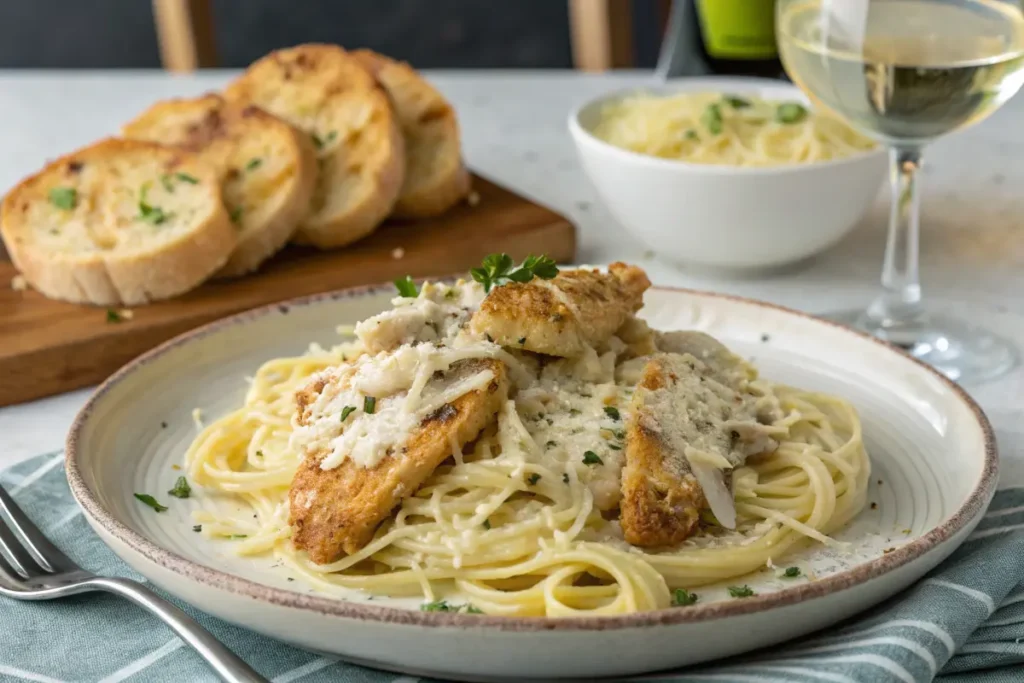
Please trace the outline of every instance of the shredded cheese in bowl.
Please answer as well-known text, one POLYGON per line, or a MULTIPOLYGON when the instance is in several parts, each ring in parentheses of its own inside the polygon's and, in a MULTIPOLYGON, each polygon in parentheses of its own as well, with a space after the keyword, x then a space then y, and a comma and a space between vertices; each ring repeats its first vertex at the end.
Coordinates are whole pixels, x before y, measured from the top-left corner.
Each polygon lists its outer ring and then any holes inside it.
POLYGON ((669 95, 642 93, 631 95, 607 104, 602 108, 600 120, 592 131, 596 137, 615 146, 643 154, 701 164, 761 167, 811 163, 847 157, 874 149, 874 143, 837 119, 827 114, 813 112, 802 103, 791 101, 771 101, 748 95, 738 95, 706 92, 669 95))

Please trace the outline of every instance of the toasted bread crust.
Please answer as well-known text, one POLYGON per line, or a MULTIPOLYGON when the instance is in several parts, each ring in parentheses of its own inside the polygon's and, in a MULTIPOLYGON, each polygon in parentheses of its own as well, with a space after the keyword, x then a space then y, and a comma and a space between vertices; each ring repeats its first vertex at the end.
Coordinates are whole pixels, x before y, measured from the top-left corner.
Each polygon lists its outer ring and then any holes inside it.
POLYGON ((5 197, 0 214, 0 229, 12 260, 33 287, 50 298, 101 305, 136 305, 181 294, 197 286, 225 263, 237 241, 234 228, 220 201, 220 191, 215 172, 190 152, 153 143, 109 138, 53 161, 38 173, 25 179, 5 197), (174 201, 165 195, 158 200, 172 217, 153 225, 139 219, 139 188, 148 185, 158 189, 162 174, 184 173, 196 180, 186 186, 174 201), (55 207, 49 193, 56 188, 75 191, 77 199, 72 209, 55 207))
POLYGON ((642 269, 614 262, 607 273, 587 269, 565 270, 549 283, 536 280, 524 283, 511 283, 491 290, 471 320, 472 329, 479 334, 486 334, 501 345, 554 356, 573 357, 583 352, 585 345, 594 346, 606 340, 626 321, 627 317, 641 307, 643 292, 651 285, 642 269))
POLYGON ((370 234, 392 210, 401 190, 405 167, 404 141, 387 96, 370 74, 353 57, 335 45, 307 44, 274 52, 252 64, 241 77, 228 86, 224 94, 231 101, 258 105, 320 141, 318 154, 320 173, 310 212, 296 234, 296 241, 327 249, 343 246, 370 234))
MULTIPOLYGON (((384 459, 373 468, 363 468, 347 459, 334 469, 321 470, 319 458, 307 456, 294 477, 290 492, 290 522, 293 528, 293 541, 298 548, 305 550, 314 562, 324 564, 337 560, 343 553, 356 553, 372 539, 375 529, 405 497, 412 495, 443 461, 451 455, 453 438, 460 446, 474 439, 494 418, 506 398, 508 390, 507 368, 500 360, 468 360, 453 366, 452 371, 473 373, 490 369, 495 377, 485 389, 467 393, 442 407, 423 421, 405 445, 405 452, 384 459), (314 499, 316 504, 303 504, 314 499)), ((300 417, 323 387, 315 382, 296 394, 300 417)))
POLYGON ((620 504, 620 522, 625 539, 629 544, 645 547, 671 546, 682 542, 697 528, 700 512, 706 505, 702 490, 681 453, 674 453, 659 433, 650 428, 652 421, 644 405, 642 389, 653 391, 667 386, 666 371, 655 358, 645 365, 641 379, 631 402, 631 416, 627 424, 626 443, 626 464, 622 473, 622 500, 620 504))
POLYGON ((459 126, 455 111, 444 97, 438 92, 409 65, 368 50, 357 50, 351 53, 376 79, 387 92, 397 114, 405 142, 407 164, 404 182, 392 215, 401 218, 423 218, 440 215, 469 194, 470 178, 462 160, 459 126))
POLYGON ((231 104, 214 93, 197 98, 168 100, 157 103, 122 128, 125 137, 182 146, 194 151, 204 160, 218 169, 228 215, 235 215, 239 234, 238 244, 225 266, 217 273, 217 277, 236 277, 252 271, 282 248, 293 235, 309 209, 318 173, 315 148, 307 135, 256 106, 231 104))

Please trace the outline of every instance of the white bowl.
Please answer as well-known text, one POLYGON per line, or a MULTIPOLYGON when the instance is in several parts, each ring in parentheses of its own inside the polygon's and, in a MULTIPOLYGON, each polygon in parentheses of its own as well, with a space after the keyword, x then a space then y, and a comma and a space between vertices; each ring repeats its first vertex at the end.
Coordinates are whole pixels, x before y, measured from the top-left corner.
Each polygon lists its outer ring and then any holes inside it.
POLYGON ((599 97, 573 111, 568 121, 583 167, 613 215, 632 233, 660 255, 675 262, 721 268, 744 269, 773 267, 799 261, 831 247, 856 225, 874 201, 886 173, 886 154, 881 148, 839 160, 768 168, 750 168, 696 164, 639 154, 604 142, 591 133, 605 104, 642 91, 668 94, 688 91, 721 92, 807 102, 806 97, 795 86, 764 79, 732 78, 692 78, 676 80, 663 87, 636 88, 599 97))

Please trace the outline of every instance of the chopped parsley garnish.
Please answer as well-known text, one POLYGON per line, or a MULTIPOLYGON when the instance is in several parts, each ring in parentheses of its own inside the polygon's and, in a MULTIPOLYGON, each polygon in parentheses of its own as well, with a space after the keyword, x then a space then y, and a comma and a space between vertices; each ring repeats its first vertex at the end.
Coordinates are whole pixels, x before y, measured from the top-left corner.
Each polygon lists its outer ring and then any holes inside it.
POLYGON ((202 531, 202 525, 195 525, 192 527, 192 531, 198 533, 202 531))
POLYGON ((50 190, 49 195, 49 202, 58 208, 65 210, 69 210, 74 209, 77 204, 77 189, 68 187, 55 187, 50 190))
POLYGON ((262 163, 262 159, 257 157, 249 160, 245 167, 247 171, 252 171, 259 167, 262 163))
POLYGON ((232 209, 229 213, 229 217, 232 223, 238 224, 240 222, 243 211, 243 207, 239 206, 232 209))
POLYGON ((173 193, 174 187, 169 174, 162 174, 160 177, 160 181, 165 190, 169 193, 173 193))
POLYGON ((471 274, 474 280, 482 284, 486 292, 490 292, 493 286, 500 286, 509 282, 525 283, 536 277, 541 279, 550 280, 557 276, 559 271, 554 261, 546 256, 528 256, 519 267, 515 267, 512 257, 504 253, 494 253, 484 258, 481 267, 471 269, 471 274))
POLYGON ((696 594, 680 588, 673 591, 671 604, 674 606, 689 606, 698 602, 699 596, 696 594))
POLYGON ((344 422, 351 413, 356 411, 356 406, 346 406, 341 410, 340 421, 344 422))
POLYGON ((526 341, 526 336, 522 337, 517 340, 519 345, 524 345, 526 341))
POLYGON ((608 448, 615 451, 621 451, 622 447, 618 445, 614 444, 610 444, 609 443, 608 448))
POLYGON ((139 212, 138 219, 155 225, 160 225, 169 219, 171 214, 158 207, 150 205, 147 200, 147 195, 149 187, 148 183, 143 185, 140 191, 138 205, 139 212))
POLYGON ((226 537, 229 539, 243 539, 248 538, 248 534, 233 534, 226 537))
POLYGON ((180 476, 176 481, 174 487, 168 491, 169 495, 182 499, 186 499, 190 497, 191 489, 189 484, 184 476, 180 476))
POLYGON ((752 107, 751 101, 741 97, 733 95, 725 95, 722 99, 727 104, 734 109, 740 109, 752 107))
POLYGON ((621 416, 617 408, 610 406, 605 406, 604 411, 607 416, 614 420, 620 420, 621 416))
POLYGON ((394 280, 394 284, 400 296, 407 298, 416 298, 419 292, 417 287, 410 276, 406 275, 405 277, 394 280))
POLYGON ((741 586, 732 586, 728 587, 729 596, 736 598, 741 598, 754 596, 755 592, 747 585, 741 586))
POLYGON ((793 578, 801 576, 801 571, 799 567, 795 566, 792 566, 785 569, 785 571, 780 575, 785 578, 793 578))
POLYGON ((195 177, 186 173, 180 172, 175 173, 175 178, 183 182, 190 184, 198 184, 199 180, 195 177))
POLYGON ((155 510, 157 512, 162 512, 167 510, 168 508, 159 503, 150 495, 146 494, 134 493, 134 497, 141 502, 155 510))
POLYGON ((777 122, 785 124, 791 124, 798 123, 806 118, 808 114, 808 110, 802 105, 798 103, 783 103, 778 106, 776 110, 775 118, 777 122))
POLYGON ((563 482, 567 484, 569 483, 570 479, 568 473, 563 473, 562 478, 563 482))
POLYGON ((625 439, 626 435, 624 430, 618 430, 614 432, 613 432, 616 437, 620 439, 625 439))
POLYGON ((114 324, 122 322, 124 319, 120 313, 116 310, 112 309, 108 309, 106 312, 106 322, 109 323, 114 324))
POLYGON ((603 464, 603 460, 594 452, 590 450, 586 450, 584 454, 583 459, 583 463, 588 465, 603 464))
POLYGON ((463 605, 451 605, 444 600, 439 600, 433 602, 425 603, 420 606, 420 611, 431 612, 446 612, 455 613, 464 612, 470 614, 483 614, 483 611, 478 608, 471 603, 467 603, 463 605))
POLYGON ((688 129, 684 135, 685 139, 693 141, 699 140, 699 137, 697 133, 694 129, 688 129))
POLYGON ((534 485, 541 479, 541 475, 538 473, 533 473, 526 479, 530 485, 534 485))
POLYGON ((373 414, 375 411, 376 398, 371 396, 366 396, 364 399, 364 412, 368 414, 373 414))
POLYGON ((552 440, 550 440, 546 442, 546 448, 551 448, 557 446, 556 442, 552 440))
POLYGON ((426 612, 457 612, 459 608, 451 606, 444 600, 440 600, 422 604, 421 603, 420 610, 426 612))
POLYGON ((320 138, 316 133, 311 134, 312 141, 317 149, 323 149, 326 145, 331 143, 337 136, 337 131, 330 131, 324 138, 320 138))
POLYGON ((711 134, 716 135, 721 133, 723 129, 723 120, 720 106, 714 103, 708 105, 701 116, 701 122, 708 130, 711 134))
POLYGON ((482 524, 483 528, 487 530, 491 530, 491 524, 489 520, 485 520, 482 524))
POLYGON ((574 409, 570 409, 569 414, 572 416, 577 416, 581 414, 581 411, 577 409, 573 408, 574 409))

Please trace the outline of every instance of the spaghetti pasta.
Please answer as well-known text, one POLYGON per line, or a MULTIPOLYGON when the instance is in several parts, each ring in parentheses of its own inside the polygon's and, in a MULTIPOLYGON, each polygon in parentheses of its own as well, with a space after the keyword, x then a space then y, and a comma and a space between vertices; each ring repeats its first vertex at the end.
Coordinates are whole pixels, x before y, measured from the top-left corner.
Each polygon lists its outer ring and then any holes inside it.
MULTIPOLYGON (((503 404, 495 422, 464 453, 454 444, 453 455, 383 523, 367 546, 330 564, 316 565, 290 542, 288 489, 303 455, 291 446, 296 393, 316 374, 365 354, 361 341, 348 341, 328 351, 314 346, 307 355, 270 360, 257 371, 242 406, 205 426, 186 454, 188 476, 207 498, 196 519, 206 537, 233 539, 242 555, 270 554, 322 590, 355 589, 379 595, 461 600, 488 614, 566 616, 585 614, 619 614, 668 607, 673 589, 697 587, 742 576, 811 543, 838 544, 829 536, 849 521, 864 505, 870 468, 856 411, 840 398, 755 379, 752 383, 762 400, 777 401, 780 416, 769 426, 779 445, 776 451, 752 457, 731 473, 737 520, 734 531, 710 524, 677 547, 658 551, 627 545, 612 514, 618 483, 618 411, 606 409, 614 397, 628 397, 634 385, 616 373, 615 351, 556 362, 543 370, 559 380, 519 391, 503 404), (572 400, 558 417, 537 412, 538 392, 569 391, 572 400), (580 455, 587 439, 606 439, 602 463, 603 481, 580 455)), ((622 350, 627 344, 615 337, 608 346, 622 350)))

